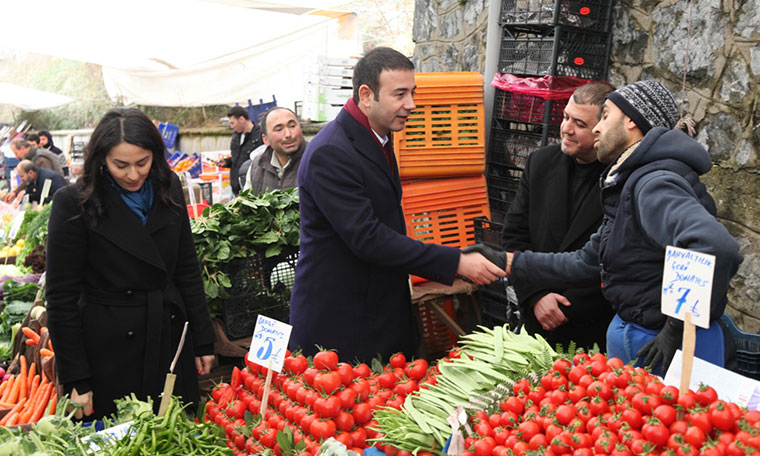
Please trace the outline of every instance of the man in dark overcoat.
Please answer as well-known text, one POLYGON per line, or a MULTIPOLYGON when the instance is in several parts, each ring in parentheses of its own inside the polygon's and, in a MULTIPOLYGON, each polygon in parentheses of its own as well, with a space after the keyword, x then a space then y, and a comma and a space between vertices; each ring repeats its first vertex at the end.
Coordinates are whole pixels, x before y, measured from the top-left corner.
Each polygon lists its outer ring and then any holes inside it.
MULTIPOLYGON (((601 223, 603 214, 600 199, 599 178, 605 166, 597 160, 592 129, 599 120, 604 98, 615 89, 605 82, 592 82, 577 89, 566 105, 560 129, 561 143, 547 146, 537 150, 528 157, 517 194, 505 218, 502 239, 503 247, 509 250, 529 250, 539 252, 560 252, 580 249, 601 223)), ((600 287, 557 289, 513 280, 523 324, 530 334, 539 333, 553 346, 558 343, 566 347, 573 340, 578 346, 590 348, 596 343, 604 351, 607 327, 614 314, 610 305, 603 297, 600 287)))
POLYGON ((407 118, 414 107, 413 94, 415 89, 413 65, 408 58, 389 48, 374 48, 356 64, 353 76, 354 93, 335 120, 320 131, 307 147, 298 174, 301 220, 301 248, 291 300, 290 321, 293 326, 291 348, 301 347, 306 354, 315 353, 316 345, 338 350, 339 357, 346 361, 368 361, 378 354, 385 359, 397 352, 415 355, 418 338, 411 306, 408 273, 451 285, 457 272, 483 285, 504 274, 479 254, 461 254, 458 249, 420 242, 405 236, 405 223, 401 203, 402 189, 392 146, 391 132, 403 129, 407 118))

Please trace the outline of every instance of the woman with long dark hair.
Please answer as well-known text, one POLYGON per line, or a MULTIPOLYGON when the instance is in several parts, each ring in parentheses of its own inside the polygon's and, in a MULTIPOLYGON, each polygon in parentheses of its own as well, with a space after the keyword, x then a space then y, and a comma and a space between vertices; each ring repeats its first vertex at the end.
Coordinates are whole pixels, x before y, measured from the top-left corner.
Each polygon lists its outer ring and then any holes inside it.
POLYGON ((140 397, 152 396, 156 405, 185 321, 189 321, 188 335, 177 367, 175 393, 188 402, 197 402, 199 397, 197 373, 209 373, 213 358, 213 334, 181 185, 164 158, 164 145, 160 133, 146 115, 134 108, 117 108, 108 112, 97 125, 85 150, 84 174, 77 182, 56 193, 49 223, 47 266, 48 325, 56 355, 57 378, 73 401, 84 405, 76 414, 97 419, 115 412, 114 400, 134 392, 140 397))

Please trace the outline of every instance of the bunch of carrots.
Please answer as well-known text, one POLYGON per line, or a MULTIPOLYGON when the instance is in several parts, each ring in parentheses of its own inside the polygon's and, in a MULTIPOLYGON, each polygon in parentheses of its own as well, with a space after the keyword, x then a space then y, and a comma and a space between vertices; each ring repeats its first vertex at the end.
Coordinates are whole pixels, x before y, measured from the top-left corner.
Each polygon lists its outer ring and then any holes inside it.
MULTIPOLYGON (((47 332, 47 327, 43 326, 41 329, 39 334, 32 329, 28 327, 22 327, 21 330, 26 337, 25 343, 26 345, 35 346, 39 345, 40 339, 41 338, 40 334, 47 332)), ((53 350, 52 343, 48 338, 48 347, 40 347, 39 351, 41 356, 45 358, 54 356, 54 352, 53 350)))
MULTIPOLYGON (((40 367, 40 373, 37 373, 37 365, 33 362, 28 366, 26 357, 22 354, 19 358, 20 372, 0 384, 0 408, 11 409, 7 414, 0 419, 0 426, 10 426, 30 423, 34 423, 44 416, 55 413, 57 401, 57 394, 55 382, 50 382, 40 367)), ((25 327, 21 329, 27 337, 26 345, 37 345, 41 337, 36 332, 25 327)), ((44 357, 53 356, 52 346, 48 344, 49 348, 40 348, 40 354, 44 357)), ((40 332, 44 333, 45 328, 40 332)))

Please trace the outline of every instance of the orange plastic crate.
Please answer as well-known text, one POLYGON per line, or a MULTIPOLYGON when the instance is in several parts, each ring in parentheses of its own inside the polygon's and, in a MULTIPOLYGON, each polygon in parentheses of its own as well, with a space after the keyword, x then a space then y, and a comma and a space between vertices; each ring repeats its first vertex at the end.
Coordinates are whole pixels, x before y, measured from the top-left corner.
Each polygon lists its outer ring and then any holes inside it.
MULTIPOLYGON (((426 303, 422 302, 418 304, 418 313, 425 350, 428 355, 440 355, 453 348, 457 341, 457 336, 426 303)), ((449 316, 454 317, 454 309, 453 300, 448 298, 439 298, 439 303, 443 309, 449 316)))
MULTIPOLYGON (((424 242, 463 248, 474 243, 474 218, 482 216, 490 217, 485 176, 475 177, 454 178, 407 183, 403 184, 402 205, 406 224, 407 236, 424 242)), ((426 280, 413 275, 413 284, 426 280)))
POLYGON ((485 167, 485 141, 483 95, 483 78, 479 73, 422 73, 416 75, 417 91, 415 98, 416 108, 408 118, 405 129, 394 135, 394 148, 401 178, 406 179, 462 176, 483 174, 485 167))

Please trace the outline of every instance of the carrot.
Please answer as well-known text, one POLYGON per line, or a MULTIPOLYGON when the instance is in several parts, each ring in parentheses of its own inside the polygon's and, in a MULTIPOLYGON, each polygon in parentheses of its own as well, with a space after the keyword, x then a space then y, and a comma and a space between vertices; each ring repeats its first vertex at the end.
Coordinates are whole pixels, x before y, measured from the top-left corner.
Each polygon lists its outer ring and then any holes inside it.
POLYGON ((50 415, 55 414, 56 410, 58 395, 57 397, 57 392, 54 384, 51 384, 51 389, 50 400, 49 404, 45 413, 45 415, 50 415))
POLYGON ((48 347, 52 352, 53 350, 52 341, 50 340, 48 340, 48 347))
POLYGON ((16 404, 19 400, 19 396, 20 384, 21 383, 20 378, 12 377, 11 376, 11 380, 14 380, 13 384, 11 388, 10 393, 7 399, 7 403, 8 402, 16 404))
POLYGON ((29 368, 29 370, 27 376, 27 384, 28 388, 31 388, 31 386, 35 377, 36 373, 36 363, 32 362, 29 368))
POLYGON ((34 396, 36 392, 40 386, 41 380, 40 374, 36 374, 33 378, 33 379, 29 388, 30 391, 29 396, 34 396))
POLYGON ((41 356, 45 358, 52 357, 56 354, 51 350, 49 350, 45 348, 41 348, 40 351, 39 350, 41 356))
POLYGON ((9 411, 7 415, 0 419, 0 426, 8 426, 12 425, 16 423, 18 419, 18 413, 23 407, 27 399, 22 399, 9 411), (13 424, 9 424, 9 420, 13 419, 13 424))
POLYGON ((47 398, 44 398, 45 394, 47 390, 47 384, 46 386, 37 390, 34 396, 30 395, 29 399, 20 414, 18 424, 22 424, 29 423, 32 417, 32 416, 42 400, 47 404, 47 398))
POLYGON ((34 410, 29 421, 33 423, 37 422, 43 415, 48 405, 49 399, 53 392, 54 384, 49 384, 46 388, 37 404, 35 405, 34 410))
POLYGON ((10 397, 11 391, 15 382, 15 376, 11 376, 7 381, 3 383, 8 385, 3 394, 0 398, 0 402, 11 402, 10 397))
POLYGON ((0 383, 0 398, 1 398, 8 386, 8 381, 7 381, 0 383))
POLYGON ((30 340, 31 340, 35 341, 31 344, 27 344, 30 345, 37 345, 40 339, 40 335, 29 327, 22 327, 21 330, 26 337, 30 340))
POLYGON ((26 357, 22 354, 20 357, 20 371, 18 381, 16 382, 20 383, 19 388, 19 398, 26 398, 28 395, 27 382, 27 378, 28 370, 26 357))
POLYGON ((41 337, 43 335, 48 331, 48 328, 45 326, 43 326, 43 328, 42 326, 39 333, 41 337))

